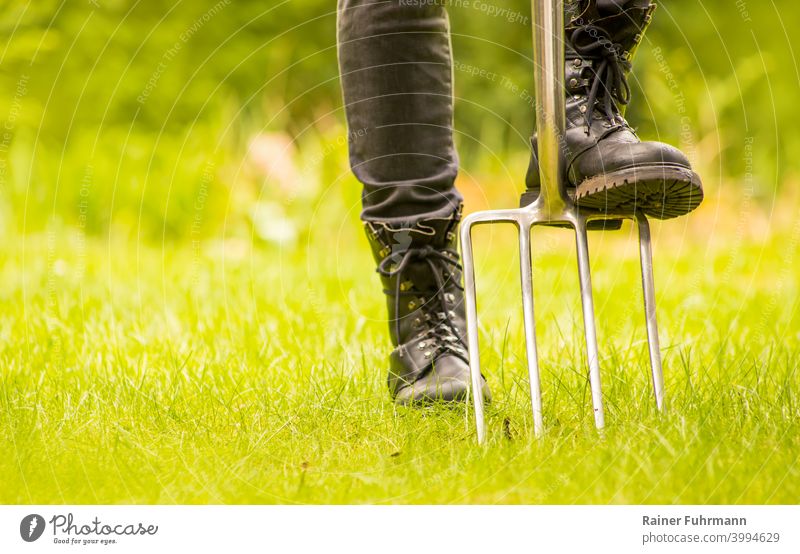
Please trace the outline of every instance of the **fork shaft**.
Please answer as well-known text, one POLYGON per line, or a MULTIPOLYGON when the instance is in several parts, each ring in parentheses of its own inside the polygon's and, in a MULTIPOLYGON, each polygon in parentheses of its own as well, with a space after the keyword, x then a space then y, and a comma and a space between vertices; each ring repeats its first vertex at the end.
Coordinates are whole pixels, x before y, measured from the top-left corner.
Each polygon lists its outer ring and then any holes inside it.
POLYGON ((576 233, 576 242, 580 285, 589 372, 592 400, 596 427, 601 430, 604 426, 604 414, 599 363, 599 356, 596 331, 587 237, 586 232, 586 221, 579 217, 575 227, 576 233))
POLYGON ((564 68, 564 23, 563 0, 531 0, 533 40, 534 82, 534 94, 536 106, 537 157, 539 164, 541 190, 538 204, 544 213, 554 216, 563 212, 564 208, 570 204, 562 181, 561 168, 562 158, 561 143, 564 138, 565 119, 564 68))

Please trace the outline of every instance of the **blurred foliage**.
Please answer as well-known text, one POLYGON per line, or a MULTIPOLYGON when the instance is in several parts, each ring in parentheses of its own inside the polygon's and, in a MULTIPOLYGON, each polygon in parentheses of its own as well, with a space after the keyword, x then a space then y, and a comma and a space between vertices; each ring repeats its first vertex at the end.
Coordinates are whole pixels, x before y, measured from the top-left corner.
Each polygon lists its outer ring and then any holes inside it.
MULTIPOLYGON (((295 222, 307 219, 308 203, 294 201, 332 194, 351 209, 358 198, 357 185, 346 174, 345 132, 337 74, 334 1, 326 0, 243 1, 239 0, 155 1, 92 0, 81 1, 0 1, 0 28, 6 40, 0 55, 0 184, 3 225, 34 232, 57 220, 91 234, 114 229, 151 238, 199 237, 252 232, 255 204, 275 201, 295 222), (269 156, 289 160, 293 167, 276 180, 271 162, 255 164, 248 149, 260 132, 288 137, 284 149, 269 156)), ((796 100, 800 75, 788 33, 800 14, 800 4, 724 0, 668 0, 663 3, 639 52, 632 81, 636 99, 628 114, 644 138, 657 138, 678 144, 689 152, 709 186, 752 187, 752 195, 770 198, 780 183, 797 174, 800 140, 790 127, 800 116, 796 100)), ((491 176, 497 155, 522 160, 532 125, 529 104, 502 83, 515 83, 521 90, 530 89, 530 34, 527 1, 496 2, 519 15, 513 19, 493 16, 480 8, 489 2, 450 0, 456 74, 458 143, 466 166, 491 176), (492 80, 471 68, 497 74, 492 80)))

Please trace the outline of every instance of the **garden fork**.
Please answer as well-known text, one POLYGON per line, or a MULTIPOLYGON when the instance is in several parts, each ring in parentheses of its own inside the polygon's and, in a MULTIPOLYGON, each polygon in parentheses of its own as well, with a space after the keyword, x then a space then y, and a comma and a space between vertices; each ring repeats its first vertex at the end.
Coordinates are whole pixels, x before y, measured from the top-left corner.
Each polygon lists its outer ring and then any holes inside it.
POLYGON ((481 384, 474 260, 471 236, 472 228, 477 225, 495 223, 512 223, 518 229, 524 326, 535 436, 541 436, 543 432, 542 404, 535 330, 531 251, 531 231, 533 226, 558 224, 570 226, 575 231, 578 266, 592 399, 596 428, 604 428, 604 414, 587 238, 587 222, 596 219, 634 219, 638 227, 643 294, 652 378, 657 408, 662 411, 664 404, 664 387, 657 327, 650 230, 649 224, 643 213, 581 213, 566 194, 561 168, 560 144, 563 139, 565 124, 563 0, 532 0, 534 59, 534 84, 541 192, 536 201, 522 208, 476 212, 465 217, 460 233, 464 270, 468 342, 472 387, 478 442, 483 443, 486 438, 483 394, 481 384))

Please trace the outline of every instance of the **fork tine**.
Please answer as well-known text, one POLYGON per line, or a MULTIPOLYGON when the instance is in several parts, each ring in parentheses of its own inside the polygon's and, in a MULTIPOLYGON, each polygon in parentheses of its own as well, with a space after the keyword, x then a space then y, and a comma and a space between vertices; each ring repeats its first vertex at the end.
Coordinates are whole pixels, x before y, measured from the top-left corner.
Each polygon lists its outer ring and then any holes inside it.
POLYGON ((575 225, 578 265, 586 342, 590 381, 595 422, 597 429, 603 429, 605 425, 599 362, 599 356, 596 332, 591 277, 586 229, 586 220, 579 216, 575 225))
POLYGON ((659 411, 664 411, 664 382, 659 341, 656 312, 655 289, 653 274, 651 236, 649 223, 644 213, 636 212, 636 220, 638 225, 640 249, 640 256, 643 292, 645 314, 648 342, 652 379, 656 404, 659 411))
POLYGON ((524 326, 526 349, 526 354, 528 367, 535 436, 540 437, 543 433, 542 401, 535 326, 533 289, 532 280, 531 237, 531 226, 523 224, 519 226, 519 246, 522 300, 523 304, 524 326))
POLYGON ((464 282, 465 302, 467 321, 467 333, 472 392, 475 415, 478 443, 484 444, 486 436, 486 428, 484 412, 484 401, 481 380, 478 329, 477 306, 474 259, 471 235, 473 223, 468 217, 462 224, 460 231, 460 239, 462 250, 462 255, 464 282))

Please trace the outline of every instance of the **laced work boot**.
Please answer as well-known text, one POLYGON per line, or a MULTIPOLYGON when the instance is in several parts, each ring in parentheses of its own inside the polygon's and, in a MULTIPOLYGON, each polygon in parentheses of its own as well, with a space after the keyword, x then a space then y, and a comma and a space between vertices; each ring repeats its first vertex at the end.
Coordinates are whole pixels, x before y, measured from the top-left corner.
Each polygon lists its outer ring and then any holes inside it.
MULTIPOLYGON (((640 210, 650 217, 665 219, 683 215, 695 209, 703 199, 702 184, 685 155, 677 149, 664 143, 641 141, 624 118, 624 109, 630 100, 630 90, 627 79, 631 66, 631 59, 651 20, 655 4, 648 0, 568 0, 565 7, 566 27, 566 54, 565 83, 566 89, 565 178, 569 192, 579 207, 604 212, 630 212, 640 210)), ((527 189, 521 200, 523 207, 538 198, 540 185, 536 157, 536 136, 532 138, 533 153, 527 177, 527 189)), ((619 222, 612 221, 605 227, 618 226, 619 222)))
MULTIPOLYGON (((395 347, 390 356, 388 384, 392 397, 397 404, 427 403, 435 401, 464 401, 468 395, 470 380, 466 336, 466 324, 460 260, 457 248, 458 213, 450 218, 424 221, 409 227, 371 222, 365 223, 366 232, 386 294, 391 340, 395 347)), ((486 382, 482 381, 487 402, 490 397, 486 382)))

